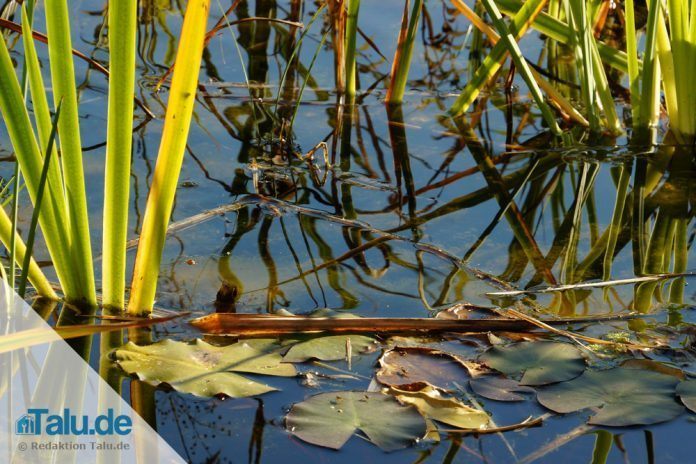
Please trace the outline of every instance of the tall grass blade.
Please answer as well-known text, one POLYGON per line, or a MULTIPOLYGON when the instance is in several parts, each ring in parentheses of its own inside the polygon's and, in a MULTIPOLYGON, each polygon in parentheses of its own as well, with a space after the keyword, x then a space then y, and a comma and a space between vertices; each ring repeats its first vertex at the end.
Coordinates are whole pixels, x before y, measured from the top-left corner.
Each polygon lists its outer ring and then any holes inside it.
MULTIPOLYGON (((455 7, 475 25, 478 31, 485 33, 495 45, 491 52, 482 65, 477 68, 472 78, 458 98, 450 111, 455 116, 466 112, 484 87, 496 74, 502 65, 507 54, 504 44, 499 44, 499 35, 487 25, 479 15, 468 7, 462 0, 453 0, 455 7)), ((548 96, 557 108, 581 125, 588 126, 588 122, 582 114, 551 84, 532 68, 530 68, 535 79, 541 88, 548 96)), ((529 25, 540 12, 547 0, 526 2, 524 7, 512 18, 510 29, 518 40, 527 30, 529 25)), ((474 62, 470 59, 470 65, 474 62)))
POLYGON ((27 282, 29 273, 34 242, 45 189, 48 177, 49 168, 52 156, 51 156, 55 139, 57 126, 60 116, 62 102, 60 102, 56 110, 52 123, 52 127, 47 146, 37 192, 35 203, 28 234, 22 267, 22 271, 18 285, 18 294, 22 299, 25 295, 27 282))
POLYGON ((209 7, 209 0, 190 0, 187 6, 180 41, 165 120, 165 124, 150 192, 148 196, 146 211, 137 252, 128 310, 132 314, 149 314, 153 307, 160 263, 165 241, 167 227, 171 214, 194 106, 209 7))
POLYGON ((501 43, 505 44, 516 67, 528 86, 547 124, 553 133, 561 136, 562 132, 551 109, 546 103, 543 96, 517 43, 504 21, 501 14, 493 0, 483 0, 484 5, 492 21, 500 36, 501 43))
POLYGON ((417 30, 419 20, 423 4, 423 0, 414 0, 412 9, 409 17, 409 12, 408 7, 411 0, 407 0, 404 5, 404 9, 397 47, 395 53, 391 71, 391 80, 390 85, 387 91, 386 102, 392 104, 397 104, 402 102, 408 77, 417 30))
POLYGON ((329 32, 328 29, 323 35, 313 55, 309 65, 303 78, 303 82, 300 88, 299 93, 297 98, 297 102, 293 111, 291 119, 289 125, 289 133, 292 133, 292 129, 301 104, 304 92, 308 83, 310 79, 311 73, 314 66, 317 58, 324 45, 329 32))
POLYGON ((636 34, 635 17, 635 11, 634 0, 625 0, 624 10, 625 22, 626 51, 628 62, 628 70, 629 86, 631 98, 631 104, 632 118, 635 123, 639 118, 638 110, 640 107, 640 87, 638 61, 638 38, 636 34))
MULTIPOLYGON (((41 171, 43 166, 43 158, 26 109, 21 90, 5 40, 0 40, 0 110, 19 164, 25 179, 25 184, 31 200, 35 203, 41 171)), ((65 225, 67 224, 62 184, 54 185, 49 171, 49 182, 46 200, 47 207, 42 208, 39 219, 44 238, 54 263, 57 274, 66 295, 74 295, 75 288, 69 255, 70 240, 65 225)), ((27 65, 30 72, 31 66, 27 65)))
POLYGON ((104 233, 103 240, 102 289, 104 306, 114 308, 123 308, 125 300, 126 256, 132 137, 137 17, 137 2, 132 0, 110 0, 108 7, 108 24, 109 58, 111 78, 109 87, 104 204, 103 229, 104 233))
POLYGON ((275 112, 277 112, 281 96, 281 92, 284 87, 289 71, 291 70, 293 61, 299 53, 304 39, 309 32, 316 19, 318 19, 326 6, 325 4, 322 4, 310 19, 306 27, 302 32, 292 51, 290 56, 287 60, 286 66, 280 79, 278 86, 278 92, 275 103, 275 112))
POLYGON ((90 237, 82 157, 76 86, 72 56, 72 46, 70 32, 70 14, 67 0, 45 0, 45 12, 48 41, 48 48, 52 82, 54 105, 58 106, 58 102, 63 101, 63 117, 59 120, 58 131, 61 147, 61 157, 64 179, 70 237, 69 255, 72 262, 71 272, 75 278, 76 284, 71 293, 66 293, 66 299, 70 302, 96 305, 96 298, 90 237))
POLYGON ((569 0, 572 23, 576 32, 577 37, 576 54, 581 72, 581 90, 591 130, 598 131, 600 127, 599 116, 595 110, 596 106, 595 97, 596 99, 595 80, 592 63, 591 46, 592 34, 587 15, 587 6, 584 0, 569 0))
POLYGON ((645 50, 643 58, 643 66, 641 78, 641 98, 639 110, 639 115, 637 123, 634 120, 634 127, 639 131, 639 138, 644 137, 640 133, 644 133, 656 119, 656 112, 657 86, 659 85, 656 52, 656 42, 660 5, 660 0, 650 0, 645 43, 645 50))
POLYGON ((356 94, 357 67, 356 64, 356 43, 358 23, 358 17, 360 4, 360 0, 347 0, 348 4, 348 8, 346 21, 345 40, 345 53, 346 93, 351 100, 356 94))
MULTIPOLYGON (((542 12, 535 19, 531 27, 552 39, 566 45, 573 45, 575 32, 568 24, 542 12)), ((598 51, 604 63, 622 72, 627 72, 628 66, 626 53, 602 42, 597 42, 598 51)), ((514 15, 527 3, 520 0, 497 0, 496 5, 507 15, 514 15)))

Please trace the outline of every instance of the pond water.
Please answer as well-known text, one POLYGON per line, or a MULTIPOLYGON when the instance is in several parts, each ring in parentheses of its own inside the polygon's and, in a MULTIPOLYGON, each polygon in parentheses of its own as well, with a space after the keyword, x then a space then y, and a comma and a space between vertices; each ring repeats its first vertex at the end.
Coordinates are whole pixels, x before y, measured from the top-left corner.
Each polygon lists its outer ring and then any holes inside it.
MULTIPOLYGON (((641 289, 635 284, 506 298, 486 294, 510 288, 523 289, 595 280, 633 278, 652 264, 650 274, 673 271, 672 254, 648 247, 659 223, 675 231, 666 241, 685 241, 687 269, 693 267, 693 208, 695 195, 693 151, 666 145, 635 149, 625 137, 581 138, 575 144, 555 146, 519 76, 507 91, 502 81, 482 98, 470 131, 458 130, 444 114, 470 75, 472 28, 448 2, 426 2, 402 111, 389 113, 383 102, 404 2, 389 0, 361 5, 358 69, 359 93, 355 107, 341 106, 334 82, 334 54, 329 44, 321 48, 295 119, 293 142, 279 138, 279 129, 292 115, 305 74, 327 25, 318 20, 306 37, 281 89, 278 85, 301 30, 283 23, 251 21, 220 30, 207 47, 200 76, 201 83, 172 220, 182 221, 214 208, 227 207, 227 212, 209 215, 169 234, 161 267, 157 307, 199 315, 216 312, 274 313, 282 309, 303 314, 323 307, 367 317, 426 317, 457 302, 506 307, 515 304, 556 317, 619 315, 637 310, 649 315, 634 321, 616 321, 572 327, 590 336, 627 335, 646 340, 660 340, 687 351, 691 346, 696 296, 687 279, 666 280, 641 289), (610 269, 603 252, 616 209, 624 212, 610 269), (327 159, 319 146, 311 163, 298 157, 325 142, 327 159), (627 196, 616 196, 622 179, 628 179, 627 196), (215 301, 221 288, 234 297, 215 301), (681 282, 687 284, 682 297, 674 294, 681 282)), ((444 434, 440 443, 426 443, 388 454, 356 436, 338 453, 294 439, 283 427, 283 417, 290 405, 321 391, 364 390, 369 386, 380 351, 326 366, 308 363, 298 367, 301 372, 319 372, 329 376, 310 389, 297 379, 272 379, 268 382, 281 390, 255 399, 202 399, 172 391, 157 390, 123 376, 123 393, 149 396, 154 404, 142 413, 181 455, 192 462, 526 462, 591 462, 597 439, 609 432, 613 444, 607 462, 689 462, 692 455, 693 413, 658 426, 603 429, 585 426, 585 412, 547 418, 542 427, 491 435, 444 434), (331 378, 335 369, 352 377, 331 378)), ((158 92, 157 81, 173 63, 185 2, 141 0, 138 46, 138 97, 158 118, 150 120, 139 110, 135 121, 130 236, 137 238, 157 153, 168 86, 158 92)), ((94 249, 100 244, 107 80, 77 59, 86 175, 94 249)), ((74 46, 96 60, 107 64, 104 1, 72 1, 74 46)), ((318 6, 314 2, 242 0, 229 20, 258 16, 308 23, 318 6)), ((533 400, 510 404, 479 399, 499 426, 548 412, 533 400)), ((201 335, 184 320, 153 328, 148 338, 189 340, 201 335)), ((1 174, 8 179, 14 169, 7 134, 0 135, 1 174)), ((543 42, 533 33, 521 43, 529 59, 542 61, 543 42)), ((212 2, 210 23, 212 27, 230 3, 212 2)), ((91 363, 98 369, 100 342, 92 342, 91 363)), ((475 352, 450 336, 449 349, 475 352)), ((693 369, 693 359, 680 357, 680 367, 693 369)), ((40 5, 35 28, 45 31, 40 5)), ((25 213, 20 224, 27 227, 31 213, 25 213)), ((45 261, 49 255, 39 248, 38 257, 45 261)), ((12 57, 21 60, 21 46, 12 57)))

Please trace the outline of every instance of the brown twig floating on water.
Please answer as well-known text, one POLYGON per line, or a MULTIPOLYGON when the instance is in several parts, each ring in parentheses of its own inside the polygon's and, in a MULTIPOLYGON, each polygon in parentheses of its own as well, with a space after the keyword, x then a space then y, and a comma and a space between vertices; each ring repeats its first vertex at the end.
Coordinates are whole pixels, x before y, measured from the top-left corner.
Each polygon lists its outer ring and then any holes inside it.
MULTIPOLYGON (((207 334, 249 336, 272 336, 284 334, 319 333, 409 333, 460 332, 479 333, 501 331, 529 331, 539 327, 534 323, 524 319, 502 318, 474 319, 399 318, 332 318, 224 313, 217 313, 191 320, 190 324, 207 334)), ((543 322, 549 325, 560 325, 630 319, 639 316, 634 314, 620 316, 556 319, 543 322)))
POLYGON ((589 282, 556 286, 548 287, 539 289, 519 290, 510 291, 490 292, 486 293, 487 296, 494 296, 498 297, 505 296, 515 296, 533 294, 549 293, 553 292, 594 288, 598 288, 621 285, 658 281, 672 278, 687 277, 692 277, 696 276, 696 272, 687 272, 685 273, 669 273, 615 280, 595 282, 589 282))

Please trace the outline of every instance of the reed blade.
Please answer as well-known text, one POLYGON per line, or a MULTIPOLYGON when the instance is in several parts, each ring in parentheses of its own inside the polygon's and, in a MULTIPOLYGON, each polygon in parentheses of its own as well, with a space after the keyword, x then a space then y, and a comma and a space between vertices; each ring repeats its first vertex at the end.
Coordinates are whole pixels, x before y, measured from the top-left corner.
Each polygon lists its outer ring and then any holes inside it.
POLYGON ((414 0, 413 6, 409 16, 408 8, 410 1, 405 2, 400 32, 391 71, 391 80, 390 85, 387 91, 386 102, 392 104, 397 104, 402 102, 408 77, 419 20, 423 5, 423 0, 414 0))
MULTIPOLYGON (((43 163, 43 157, 28 114, 21 89, 5 40, 0 40, 0 110, 21 170, 24 176, 26 187, 33 204, 36 200, 43 163)), ((69 237, 65 228, 66 221, 62 184, 53 184, 53 179, 49 177, 49 184, 45 206, 38 218, 46 244, 52 257, 61 286, 66 294, 75 295, 74 277, 71 271, 69 255, 69 237)), ((31 72, 31 64, 27 69, 31 72)))
POLYGON ((32 215, 22 266, 22 271, 18 285, 18 294, 22 299, 25 295, 27 282, 29 274, 35 236, 38 226, 38 221, 44 196, 45 187, 46 187, 56 133, 57 125, 60 118, 61 104, 59 103, 52 121, 52 126, 47 145, 37 193, 34 208, 32 215))
POLYGON ((348 8, 346 20, 345 41, 345 62, 346 84, 346 93, 351 100, 356 94, 357 69, 356 62, 356 43, 358 23, 358 17, 360 4, 360 0, 348 0, 348 8))
POLYGON ((123 308, 125 300, 126 256, 126 244, 127 240, 132 136, 137 18, 137 2, 130 0, 110 0, 108 12, 108 23, 109 57, 111 80, 109 87, 106 156, 103 228, 103 260, 102 264, 103 304, 111 308, 123 308))
POLYGON ((137 253, 128 306, 128 312, 132 314, 146 314, 151 312, 153 307, 160 264, 168 225, 171 215, 192 116, 206 31, 206 25, 209 9, 209 0, 191 0, 187 5, 170 93, 165 119, 164 128, 151 188, 148 197, 144 221, 137 253))
POLYGON ((72 265, 70 272, 74 275, 76 286, 65 296, 67 301, 77 303, 85 303, 91 306, 96 305, 96 299, 89 224, 83 168, 76 83, 72 55, 72 45, 70 29, 70 13, 67 0, 45 0, 45 13, 48 41, 49 58, 52 80, 53 97, 55 106, 62 101, 63 113, 58 125, 58 131, 61 147, 61 157, 65 187, 68 222, 60 225, 67 228, 70 234, 69 255, 72 265))
POLYGON ((546 103, 543 96, 517 43, 514 36, 509 29, 504 20, 498 8, 493 0, 483 0, 483 3, 500 37, 501 43, 505 45, 514 63, 517 70, 525 81, 531 92, 534 99, 542 114, 545 121, 554 134, 560 135, 562 132, 555 118, 554 114, 546 103))

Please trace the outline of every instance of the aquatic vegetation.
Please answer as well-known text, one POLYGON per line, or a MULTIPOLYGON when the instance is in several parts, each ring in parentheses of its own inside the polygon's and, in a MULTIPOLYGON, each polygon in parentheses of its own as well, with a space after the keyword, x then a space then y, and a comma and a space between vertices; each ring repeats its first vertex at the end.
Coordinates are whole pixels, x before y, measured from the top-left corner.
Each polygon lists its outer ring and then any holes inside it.
POLYGON ((151 313, 154 304, 160 262, 173 205, 184 154, 192 116, 201 58, 203 51, 209 5, 209 0, 197 0, 189 3, 184 21, 170 92, 163 132, 153 179, 153 184, 148 196, 146 211, 133 273, 128 311, 133 314, 151 313))
MULTIPOLYGON (((7 132, 0 133, 0 236, 7 250, 0 268, 41 314, 87 360, 98 337, 100 355, 89 361, 190 462, 238 459, 238 449, 249 449, 249 461, 331 460, 330 452, 310 444, 342 449, 341 458, 419 462, 555 460, 569 442, 581 459, 630 460, 688 436, 693 377, 694 350, 693 277, 694 157, 686 136, 673 124, 680 79, 671 92, 666 45, 678 54, 669 6, 567 0, 398 1, 394 2, 235 0, 205 13, 206 1, 87 4, 91 11, 70 24, 74 50, 61 49, 63 60, 72 60, 81 137, 62 145, 62 136, 75 128, 75 105, 62 125, 69 94, 57 99, 47 69, 66 37, 51 45, 51 33, 65 35, 62 6, 51 5, 49 38, 33 30, 31 1, 13 15, 4 10, 0 25, 10 31, 0 45, 0 89, 0 107, 7 132), (81 179, 63 173, 77 158, 63 159, 63 152, 80 145, 95 270, 73 271, 85 259, 78 195, 65 196, 81 179), (290 457, 278 443, 294 438, 302 458, 290 457), (593 425, 648 425, 612 432, 589 428, 593 425), (35 294, 64 299, 47 304, 35 294), (630 396, 636 388, 648 404, 630 396), (509 439, 522 428, 525 440, 509 439), (400 454, 382 456, 380 446, 400 454)), ((0 338, 0 351, 41 344, 50 334, 44 331, 0 338)), ((40 392, 51 391, 51 379, 43 378, 40 392)), ((678 459, 691 451, 673 447, 678 459)))
MULTIPOLYGON (((60 158, 54 146, 45 87, 35 48, 26 4, 22 9, 22 25, 29 84, 37 128, 36 135, 22 100, 23 93, 11 62, 5 39, 0 46, 0 79, 3 95, 0 106, 28 190, 35 207, 35 214, 48 246, 66 301, 91 306, 97 305, 87 208, 77 99, 67 5, 60 1, 47 1, 46 18, 50 68, 54 102, 61 107, 61 116, 57 121, 57 130, 60 141, 60 158), (49 163, 51 158, 59 158, 60 162, 49 163)), ((110 65, 109 108, 107 127, 107 164, 105 170, 103 296, 105 306, 123 309, 125 300, 126 255, 135 69, 136 4, 125 2, 115 2, 109 10, 110 65)), ((139 255, 148 254, 136 263, 134 284, 131 293, 133 313, 151 311, 159 265, 152 266, 153 261, 159 262, 165 230, 169 221, 177 177, 171 175, 172 168, 179 172, 191 116, 208 10, 208 1, 191 5, 185 21, 187 33, 181 43, 177 69, 174 74, 167 120, 162 139, 159 182, 155 182, 139 255), (147 268, 155 275, 143 272, 147 268)), ((34 267, 32 274, 37 290, 46 296, 56 296, 36 277, 37 271, 34 267)), ((22 252, 24 277, 29 273, 29 257, 22 252)), ((37 221, 33 221, 28 242, 30 254, 37 221)), ((24 293, 25 279, 20 284, 20 294, 24 293)))
POLYGON ((115 350, 112 355, 116 363, 126 372, 136 375, 140 379, 156 385, 164 383, 181 392, 202 396, 210 396, 222 394, 232 397, 241 397, 258 395, 274 390, 271 386, 247 378, 239 373, 259 374, 273 376, 294 376, 297 372, 292 364, 283 363, 274 340, 258 340, 239 343, 224 347, 211 345, 202 340, 197 340, 192 344, 167 340, 146 346, 139 346, 131 342, 115 350))
POLYGON ((294 405, 287 418, 287 427, 291 432, 307 442, 339 450, 357 430, 361 431, 375 444, 386 451, 392 451, 409 446, 415 440, 423 436, 426 431, 426 422, 414 408, 400 405, 395 399, 380 393, 344 391, 316 395, 305 401, 294 405))
POLYGON ((684 408, 675 401, 674 394, 679 379, 670 376, 649 371, 630 369, 618 367, 613 369, 601 371, 588 371, 576 379, 569 382, 559 384, 540 391, 537 396, 540 403, 550 409, 560 413, 566 413, 592 407, 600 407, 599 412, 590 417, 589 424, 612 426, 621 426, 656 423, 670 420, 681 414, 684 408))
POLYGON ((125 302, 126 268, 126 246, 128 231, 128 208, 130 196, 133 110, 129 111, 133 106, 135 81, 137 21, 137 3, 126 0, 109 2, 108 14, 109 69, 112 76, 108 99, 105 180, 104 184, 105 198, 103 218, 102 271, 102 301, 104 306, 119 309, 124 308, 125 302))

